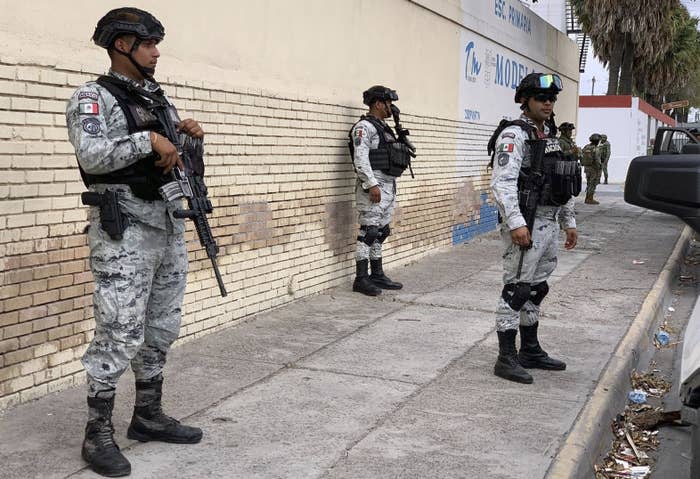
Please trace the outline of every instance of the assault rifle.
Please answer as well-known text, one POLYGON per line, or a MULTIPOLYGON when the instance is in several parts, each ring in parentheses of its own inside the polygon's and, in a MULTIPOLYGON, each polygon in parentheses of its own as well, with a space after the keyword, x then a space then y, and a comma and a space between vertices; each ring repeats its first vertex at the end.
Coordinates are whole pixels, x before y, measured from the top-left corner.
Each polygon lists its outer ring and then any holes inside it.
POLYGON ((531 236, 531 241, 529 245, 520 247, 521 252, 516 279, 520 279, 525 251, 532 247, 532 238, 537 207, 539 202, 545 180, 544 169, 544 158, 547 142, 545 139, 530 139, 525 141, 530 146, 531 160, 530 171, 519 186, 518 197, 520 210, 526 222, 526 225, 531 236))
POLYGON ((128 90, 135 100, 154 115, 164 130, 167 138, 175 147, 184 165, 184 171, 177 166, 170 171, 173 181, 159 188, 161 195, 167 202, 187 197, 188 209, 179 209, 172 212, 175 218, 188 218, 193 221, 201 244, 204 248, 211 262, 222 297, 228 295, 215 259, 219 251, 206 216, 214 210, 208 196, 208 191, 203 179, 204 170, 203 155, 203 141, 186 136, 184 146, 181 142, 176 123, 179 119, 160 88, 154 93, 114 77, 105 75, 96 81, 112 92, 112 88, 128 90))
POLYGON ((208 191, 203 178, 204 168, 202 159, 203 153, 203 140, 186 136, 184 146, 180 141, 180 135, 170 114, 169 105, 163 99, 153 102, 150 106, 150 110, 158 119, 165 131, 166 137, 175 146, 184 165, 184 171, 177 166, 172 169, 171 173, 174 180, 160 188, 161 195, 168 201, 176 200, 185 197, 188 204, 188 209, 178 209, 173 212, 173 216, 177 218, 190 218, 193 222, 201 245, 205 250, 211 262, 222 297, 228 296, 216 260, 219 249, 206 216, 214 210, 212 204, 208 197, 208 191), (200 160, 195 164, 192 157, 196 157, 200 160))
MULTIPOLYGON (((412 159, 416 157, 416 148, 407 137, 410 135, 409 130, 402 127, 400 123, 400 110, 396 105, 392 104, 390 108, 391 110, 395 125, 395 129, 397 136, 398 141, 406 147, 406 151, 412 159)), ((415 178, 412 168, 410 160, 409 159, 408 165, 410 173, 412 178, 415 178)))

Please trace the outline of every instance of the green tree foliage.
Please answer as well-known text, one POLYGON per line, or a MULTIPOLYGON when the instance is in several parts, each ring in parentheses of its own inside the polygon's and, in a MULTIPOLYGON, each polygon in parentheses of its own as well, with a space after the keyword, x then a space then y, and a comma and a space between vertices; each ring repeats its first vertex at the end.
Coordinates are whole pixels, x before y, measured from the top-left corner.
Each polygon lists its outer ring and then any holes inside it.
POLYGON ((584 30, 589 34, 596 55, 609 69, 608 95, 632 95, 635 73, 639 68, 646 69, 663 60, 672 45, 673 14, 681 5, 679 0, 570 0, 584 30))
POLYGON ((646 100, 658 107, 665 101, 683 100, 688 99, 692 105, 700 105, 700 34, 698 30, 698 18, 691 17, 684 5, 674 9, 672 17, 672 29, 670 33, 673 40, 671 48, 659 61, 650 65, 635 65, 635 88, 646 100))

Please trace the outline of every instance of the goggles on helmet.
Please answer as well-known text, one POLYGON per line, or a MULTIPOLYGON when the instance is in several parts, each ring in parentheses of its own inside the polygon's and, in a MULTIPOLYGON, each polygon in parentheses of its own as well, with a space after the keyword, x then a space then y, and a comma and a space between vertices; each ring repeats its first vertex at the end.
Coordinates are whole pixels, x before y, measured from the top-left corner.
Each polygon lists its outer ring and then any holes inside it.
POLYGON ((561 79, 558 75, 554 74, 544 74, 539 76, 539 88, 544 89, 549 89, 553 87, 559 90, 562 90, 562 83, 561 79))

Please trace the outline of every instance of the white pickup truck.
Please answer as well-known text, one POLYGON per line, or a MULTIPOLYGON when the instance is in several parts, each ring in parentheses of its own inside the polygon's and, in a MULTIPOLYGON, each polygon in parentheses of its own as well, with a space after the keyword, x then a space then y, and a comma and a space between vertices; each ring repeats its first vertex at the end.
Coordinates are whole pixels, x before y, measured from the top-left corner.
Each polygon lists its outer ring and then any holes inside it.
MULTIPOLYGON (((627 173, 624 196, 626 202, 635 205, 677 216, 693 228, 696 232, 700 234, 700 139, 691 131, 681 128, 664 128, 658 128, 652 156, 636 157, 631 163, 627 173)), ((692 445, 691 478, 700 478, 700 300, 696 300, 695 306, 686 328, 683 344, 680 381, 680 396, 683 404, 682 419, 692 425, 692 445)))

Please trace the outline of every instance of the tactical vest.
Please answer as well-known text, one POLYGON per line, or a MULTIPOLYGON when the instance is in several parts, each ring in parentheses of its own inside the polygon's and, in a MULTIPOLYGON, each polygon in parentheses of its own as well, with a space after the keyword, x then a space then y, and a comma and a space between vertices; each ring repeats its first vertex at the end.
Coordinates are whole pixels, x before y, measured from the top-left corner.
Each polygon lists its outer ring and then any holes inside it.
MULTIPOLYGON (((79 166, 82 179, 86 186, 103 183, 110 184, 128 184, 134 196, 147 201, 163 200, 158 189, 171 180, 168 176, 164 176, 162 168, 154 166, 159 157, 158 153, 153 153, 124 168, 106 174, 98 175, 88 174, 79 166)), ((109 91, 116 99, 126 118, 129 134, 144 131, 154 131, 164 135, 164 130, 155 116, 147 108, 147 102, 137 94, 130 91, 126 86, 126 82, 107 76, 102 76, 97 79, 97 83, 109 91)))
MULTIPOLYGON (((581 168, 574 156, 564 154, 557 138, 551 133, 546 139, 547 143, 543 160, 542 169, 543 179, 541 186, 538 205, 545 206, 561 206, 580 193, 582 184, 581 168)), ((527 133, 530 140, 540 140, 536 128, 523 120, 518 119, 512 121, 502 120, 488 142, 487 149, 488 153, 492 155, 489 167, 493 167, 493 156, 498 137, 503 130, 510 126, 517 126, 527 133)), ((532 169, 532 165, 528 167, 521 167, 518 180, 518 189, 521 190, 532 169)))
MULTIPOLYGON (((369 154, 370 167, 374 170, 379 170, 391 176, 400 177, 405 170, 409 166, 411 157, 408 152, 408 148, 402 143, 398 141, 391 127, 386 124, 381 122, 370 115, 363 115, 360 121, 365 120, 369 121, 377 130, 379 137, 379 146, 375 149, 370 149, 369 154)), ((352 133, 352 127, 349 134, 349 140, 348 144, 350 151, 351 158, 354 162, 354 145, 351 137, 352 133)))
MULTIPOLYGON (((557 137, 548 137, 543 162, 544 183, 538 205, 549 206, 560 206, 565 204, 573 197, 577 196, 581 192, 582 184, 581 168, 575 157, 565 154, 562 150, 557 137)), ((530 174, 532 168, 521 168, 520 176, 530 174)))
POLYGON ((587 167, 593 167, 595 163, 594 159, 596 151, 596 146, 589 144, 583 148, 582 153, 582 157, 581 162, 582 166, 587 167))

